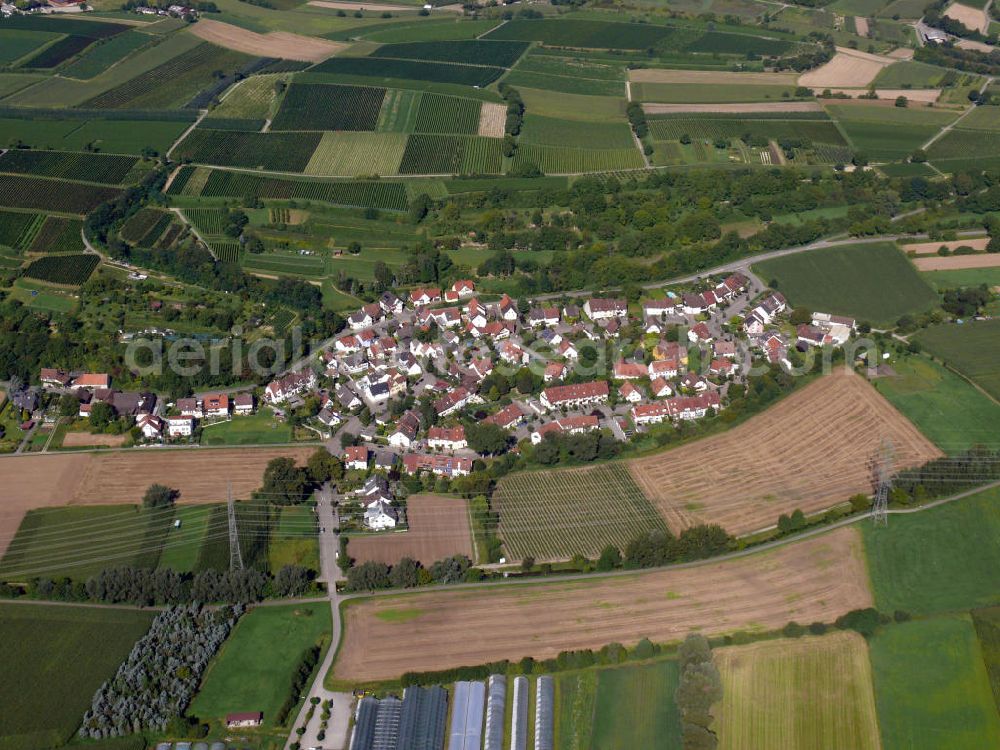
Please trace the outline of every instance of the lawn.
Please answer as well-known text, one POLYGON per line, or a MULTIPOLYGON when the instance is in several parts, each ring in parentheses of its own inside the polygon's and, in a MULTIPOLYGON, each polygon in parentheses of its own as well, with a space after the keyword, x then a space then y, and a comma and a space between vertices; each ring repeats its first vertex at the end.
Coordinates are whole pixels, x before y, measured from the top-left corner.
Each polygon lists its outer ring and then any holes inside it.
POLYGON ((820 637, 769 641, 718 650, 714 656, 723 681, 723 700, 714 710, 721 750, 773 750, 828 747, 858 750, 875 750, 879 749, 878 730, 867 644, 861 636, 852 632, 839 632, 820 637))
POLYGON ((313 645, 328 646, 331 628, 331 611, 328 603, 306 604, 256 608, 243 617, 207 671, 199 691, 187 713, 203 719, 221 721, 227 713, 239 711, 262 711, 264 716, 264 726, 273 728, 275 715, 288 695, 294 674, 305 651, 313 645))
POLYGON ((285 565, 298 565, 319 573, 320 568, 318 532, 315 513, 311 507, 302 505, 281 507, 277 528, 272 531, 268 551, 269 566, 271 571, 277 571, 285 565))
POLYGON ((67 576, 77 580, 85 580, 109 567, 125 565, 156 567, 163 541, 173 520, 173 510, 141 510, 135 506, 105 506, 95 505, 36 509, 27 513, 0 564, 0 580, 26 580, 33 576, 58 577, 67 576))
POLYGON ((992 287, 1000 285, 1000 267, 994 268, 962 269, 957 270, 924 272, 920 274, 933 286, 939 290, 951 289, 966 286, 978 286, 984 283, 992 287))
POLYGON ((888 527, 876 527, 867 522, 861 525, 876 607, 885 613, 897 610, 926 614, 963 610, 1000 603, 1000 590, 997 586, 997 572, 1000 568, 1000 489, 992 489, 963 500, 913 514, 890 517, 888 527))
POLYGON ((1000 406, 959 376, 925 357, 911 357, 893 362, 891 366, 897 375, 875 379, 874 386, 883 395, 941 449, 947 453, 963 451, 976 444, 994 445, 1000 442, 1000 406))
POLYGON ((228 421, 203 427, 201 443, 205 445, 254 445, 292 442, 292 429, 287 423, 277 421, 269 408, 261 408, 256 414, 249 416, 237 416, 228 421))
POLYGON ((145 633, 154 616, 153 612, 16 604, 0 604, 0 642, 6 644, 3 669, 0 673, 0 747, 4 750, 33 750, 60 744, 71 737, 100 685, 112 676, 137 639, 145 633))
POLYGON ((621 667, 599 671, 592 731, 593 747, 602 750, 632 750, 636 748, 669 747, 680 747, 680 716, 673 698, 678 682, 678 667, 676 662, 665 661, 657 663, 621 667))
POLYGON ((871 659, 876 698, 884 750, 977 750, 1000 747, 1000 719, 993 698, 982 653, 972 623, 966 614, 904 623, 888 627, 871 639, 871 659))
POLYGON ((777 281, 777 288, 785 295, 792 306, 850 316, 877 325, 892 326, 902 315, 924 311, 936 305, 937 296, 893 243, 882 242, 841 246, 800 253, 762 262, 754 266, 766 282, 777 281))
POLYGON ((971 613, 976 630, 995 701, 999 711, 1000 709, 1000 606, 987 609, 976 610, 971 613))
POLYGON ((171 526, 164 541, 164 546, 159 559, 158 567, 171 569, 180 572, 195 572, 201 547, 204 542, 208 527, 208 520, 215 505, 194 505, 192 506, 180 506, 175 509, 173 518, 181 521, 181 527, 171 526))
POLYGON ((1000 338, 1000 320, 994 319, 988 321, 970 322, 960 325, 949 324, 932 327, 918 333, 915 338, 926 350, 971 379, 996 399, 1000 399, 1000 347, 996 346, 1000 338))

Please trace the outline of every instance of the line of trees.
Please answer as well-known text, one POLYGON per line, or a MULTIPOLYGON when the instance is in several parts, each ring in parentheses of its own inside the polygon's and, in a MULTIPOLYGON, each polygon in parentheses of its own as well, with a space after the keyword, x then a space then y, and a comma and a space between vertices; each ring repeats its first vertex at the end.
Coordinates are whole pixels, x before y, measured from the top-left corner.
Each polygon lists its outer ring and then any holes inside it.
POLYGON ((682 718, 682 739, 684 750, 714 750, 718 745, 718 738, 710 728, 713 718, 711 712, 712 705, 721 700, 723 693, 721 677, 713 661, 711 647, 707 639, 703 635, 691 633, 678 648, 680 678, 674 697, 682 718))
POLYGON ((274 719, 276 724, 280 726, 285 726, 292 710, 295 708, 304 690, 308 687, 310 679, 315 668, 319 661, 321 650, 317 644, 307 648, 300 658, 290 684, 288 693, 283 703, 275 715, 274 719))
POLYGON ((393 566, 377 561, 368 561, 356 566, 350 567, 346 572, 347 583, 346 590, 354 592, 379 590, 393 588, 409 588, 437 583, 447 584, 481 580, 483 576, 482 570, 473 567, 469 558, 463 555, 455 555, 437 561, 428 568, 423 567, 421 563, 406 556, 393 566))

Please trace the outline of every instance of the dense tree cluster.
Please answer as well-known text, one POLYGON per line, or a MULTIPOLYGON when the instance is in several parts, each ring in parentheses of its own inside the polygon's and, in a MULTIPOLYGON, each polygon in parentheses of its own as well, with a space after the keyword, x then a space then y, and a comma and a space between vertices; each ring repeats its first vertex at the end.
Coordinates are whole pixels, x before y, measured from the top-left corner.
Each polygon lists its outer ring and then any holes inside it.
POLYGON ((239 607, 211 610, 193 605, 169 608, 155 618, 147 634, 137 641, 129 655, 113 677, 99 688, 78 732, 81 737, 96 739, 121 736, 147 730, 164 732, 169 723, 185 711, 197 688, 201 677, 212 658, 226 639, 243 610, 239 607))
POLYGON ((682 739, 684 750, 714 750, 718 745, 717 735, 710 729, 712 722, 711 706, 722 698, 723 690, 720 674, 712 659, 711 648, 706 638, 699 634, 689 634, 678 650, 680 678, 675 697, 682 721, 682 739))
POLYGON ((369 561, 347 569, 347 589, 351 591, 369 591, 392 588, 407 588, 434 583, 457 583, 472 579, 477 581, 481 572, 471 567, 471 561, 462 554, 436 561, 429 569, 422 567, 420 563, 410 558, 403 558, 394 566, 374 561, 369 561))
MULTIPOLYGON (((653 530, 645 533, 629 542, 626 546, 623 557, 623 565, 627 568, 643 568, 661 566, 676 562, 701 559, 722 554, 733 549, 734 539, 719 526, 702 524, 687 528, 676 537, 668 530, 653 530)), ((615 557, 613 552, 607 550, 601 556, 615 557)))

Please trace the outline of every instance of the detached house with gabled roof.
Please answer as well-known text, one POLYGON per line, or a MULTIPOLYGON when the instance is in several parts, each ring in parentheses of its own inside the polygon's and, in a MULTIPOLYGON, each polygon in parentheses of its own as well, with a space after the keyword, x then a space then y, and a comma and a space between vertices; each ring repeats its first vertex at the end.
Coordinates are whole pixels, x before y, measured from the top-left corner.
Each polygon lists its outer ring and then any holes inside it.
POLYGON ((612 298, 590 298, 584 305, 584 311, 590 319, 595 321, 604 320, 609 320, 615 318, 626 318, 628 314, 628 305, 626 299, 612 298))

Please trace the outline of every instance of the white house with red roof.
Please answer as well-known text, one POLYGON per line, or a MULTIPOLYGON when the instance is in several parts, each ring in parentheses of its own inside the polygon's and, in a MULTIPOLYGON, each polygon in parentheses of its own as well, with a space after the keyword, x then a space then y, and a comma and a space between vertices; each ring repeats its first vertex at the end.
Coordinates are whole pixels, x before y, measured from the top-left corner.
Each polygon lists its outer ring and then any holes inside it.
POLYGON ((465 428, 462 426, 448 428, 433 426, 428 431, 427 443, 430 448, 445 450, 456 450, 467 448, 468 444, 465 433, 465 428))

